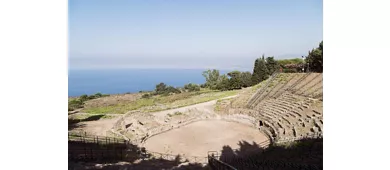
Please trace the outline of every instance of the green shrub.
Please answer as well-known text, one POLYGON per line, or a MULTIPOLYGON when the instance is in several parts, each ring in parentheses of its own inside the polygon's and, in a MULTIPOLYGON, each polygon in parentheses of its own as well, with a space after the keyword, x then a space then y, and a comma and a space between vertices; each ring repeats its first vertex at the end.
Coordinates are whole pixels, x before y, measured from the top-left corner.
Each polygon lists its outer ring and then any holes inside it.
POLYGON ((68 111, 72 111, 79 108, 83 108, 84 104, 85 101, 93 99, 103 97, 108 96, 110 95, 106 94, 96 93, 95 95, 91 95, 89 96, 85 94, 80 96, 78 99, 74 99, 69 101, 68 104, 68 111))
POLYGON ((167 90, 163 93, 169 93, 167 94, 172 93, 174 93, 177 94, 182 92, 178 89, 173 87, 174 86, 169 86, 165 89, 167 90))
POLYGON ((89 97, 88 95, 88 100, 91 100, 96 98, 95 95, 90 95, 89 97))
POLYGON ((188 85, 187 83, 184 87, 184 89, 190 92, 196 91, 200 91, 200 87, 201 88, 199 85, 190 83, 188 85))
POLYGON ((84 94, 85 95, 82 95, 78 98, 82 101, 84 101, 88 100, 88 95, 84 94))
POLYGON ((155 95, 156 95, 160 94, 165 96, 170 94, 171 93, 181 93, 181 91, 177 88, 172 87, 174 86, 168 86, 164 83, 160 83, 156 85, 155 91, 155 95))
POLYGON ((76 109, 81 108, 83 107, 84 103, 82 100, 78 99, 73 99, 74 100, 70 100, 68 103, 68 111, 72 111, 76 109))
POLYGON ((152 96, 148 93, 144 94, 143 93, 142 98, 150 98, 152 96))

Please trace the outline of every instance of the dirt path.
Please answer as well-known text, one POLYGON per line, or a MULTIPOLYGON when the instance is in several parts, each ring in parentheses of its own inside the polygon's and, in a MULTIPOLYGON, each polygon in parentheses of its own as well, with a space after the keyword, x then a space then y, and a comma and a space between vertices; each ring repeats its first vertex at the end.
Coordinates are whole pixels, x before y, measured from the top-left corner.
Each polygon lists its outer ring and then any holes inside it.
POLYGON ((212 114, 215 114, 214 110, 214 106, 218 100, 228 99, 233 98, 238 96, 237 95, 231 96, 223 98, 210 101, 193 105, 183 107, 179 108, 166 110, 157 112, 150 113, 157 117, 164 117, 168 114, 172 114, 176 112, 184 112, 188 111, 192 109, 196 109, 202 111, 212 114))

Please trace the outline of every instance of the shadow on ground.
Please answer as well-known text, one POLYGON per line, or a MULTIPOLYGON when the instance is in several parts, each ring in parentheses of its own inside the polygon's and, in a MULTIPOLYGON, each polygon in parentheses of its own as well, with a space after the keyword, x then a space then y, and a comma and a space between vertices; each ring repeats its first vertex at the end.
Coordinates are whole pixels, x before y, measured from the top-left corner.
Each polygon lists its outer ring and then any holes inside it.
MULTIPOLYGON (((205 166, 199 163, 193 163, 183 162, 179 155, 171 160, 154 158, 150 155, 144 154, 144 148, 121 141, 117 141, 110 139, 99 139, 107 142, 96 142, 95 137, 92 142, 88 143, 84 138, 79 141, 68 141, 68 163, 69 169, 76 170, 90 169, 119 170, 139 170, 143 169, 147 170, 177 169, 229 169, 225 166, 221 166, 215 163, 205 166)), ((268 169, 279 170, 286 169, 290 170, 297 169, 322 169, 323 161, 323 139, 303 139, 301 140, 282 145, 272 145, 264 150, 263 144, 251 143, 243 141, 238 142, 239 148, 234 150, 229 146, 224 146, 221 152, 214 156, 216 159, 224 162, 239 170, 249 170, 268 169)))
POLYGON ((136 145, 131 144, 123 140, 106 137, 96 137, 70 136, 68 142, 68 169, 76 170, 93 169, 113 170, 122 169, 142 170, 162 169, 209 169, 200 163, 190 163, 186 162, 178 155, 168 160, 166 159, 155 158, 148 154, 145 154, 145 148, 141 148, 136 145))
POLYGON ((78 119, 68 118, 68 129, 69 131, 77 128, 81 128, 85 126, 84 125, 80 123, 82 122, 89 121, 95 121, 101 119, 104 115, 102 114, 100 115, 93 115, 83 119, 78 119))
MULTIPOLYGON (((232 166, 237 169, 253 170, 262 169, 323 169, 323 138, 320 139, 304 139, 297 141, 284 144, 274 144, 269 147, 264 149, 255 143, 251 144, 245 141, 239 142, 240 149, 234 150, 229 146, 223 146, 221 154, 216 156, 217 159, 232 166)), ((214 169, 224 169, 223 166, 214 165, 214 169)), ((212 165, 209 166, 213 167, 212 165)))

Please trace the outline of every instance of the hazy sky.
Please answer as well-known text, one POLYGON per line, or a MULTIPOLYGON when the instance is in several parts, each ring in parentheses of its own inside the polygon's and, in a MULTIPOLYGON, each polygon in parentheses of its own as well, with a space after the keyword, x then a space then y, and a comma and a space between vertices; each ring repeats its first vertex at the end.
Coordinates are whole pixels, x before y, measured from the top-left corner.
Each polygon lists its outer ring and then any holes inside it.
POLYGON ((78 0, 69 0, 69 68, 186 68, 251 69, 255 59, 263 54, 277 58, 293 58, 307 55, 308 51, 318 45, 323 38, 322 0, 192 0, 78 0))

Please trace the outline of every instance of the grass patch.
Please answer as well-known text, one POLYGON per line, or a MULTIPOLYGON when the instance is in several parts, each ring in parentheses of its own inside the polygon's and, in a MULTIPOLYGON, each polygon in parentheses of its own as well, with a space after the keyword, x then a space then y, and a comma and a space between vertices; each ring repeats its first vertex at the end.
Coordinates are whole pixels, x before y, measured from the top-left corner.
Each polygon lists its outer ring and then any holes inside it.
POLYGON ((252 87, 252 92, 254 92, 262 87, 266 81, 262 81, 261 83, 257 84, 252 87))
POLYGON ((83 108, 86 101, 103 97, 111 96, 107 94, 105 94, 97 93, 93 95, 89 95, 89 96, 85 94, 80 96, 79 97, 70 99, 68 97, 68 111, 72 111, 76 109, 83 108))
POLYGON ((86 109, 84 111, 91 114, 105 114, 109 113, 114 114, 123 114, 127 112, 128 111, 139 109, 143 107, 150 106, 151 106, 155 103, 156 99, 154 98, 144 98, 128 103, 119 104, 111 106, 101 107, 94 107, 86 109))
POLYGON ((216 111, 221 111, 221 106, 220 105, 216 105, 214 109, 216 111))

